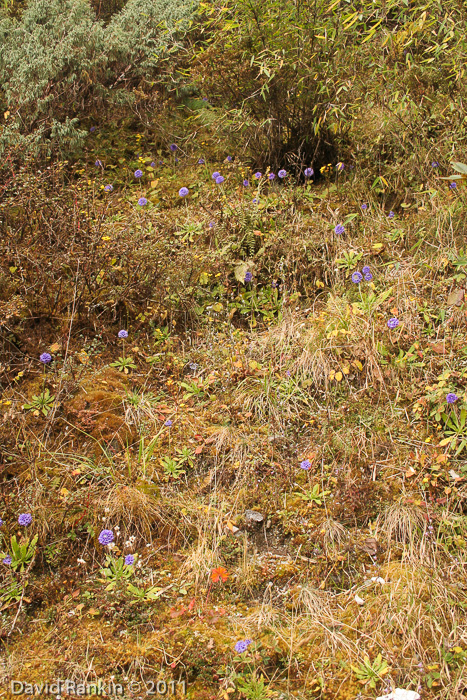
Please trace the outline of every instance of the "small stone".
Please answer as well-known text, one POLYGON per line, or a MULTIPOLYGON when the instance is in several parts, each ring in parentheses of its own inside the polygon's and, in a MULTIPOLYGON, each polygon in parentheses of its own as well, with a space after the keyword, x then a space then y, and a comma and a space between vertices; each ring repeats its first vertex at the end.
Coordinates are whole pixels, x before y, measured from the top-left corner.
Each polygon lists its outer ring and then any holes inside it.
POLYGON ((397 688, 389 694, 383 696, 379 696, 376 700, 420 700, 420 694, 415 691, 408 690, 397 688))
POLYGON ((357 595, 356 594, 354 599, 357 604, 361 606, 364 605, 365 601, 360 597, 357 595))
POLYGON ((245 513, 245 520, 248 522, 254 522, 258 523, 263 522, 265 516, 262 514, 256 511, 252 510, 246 510, 245 513))

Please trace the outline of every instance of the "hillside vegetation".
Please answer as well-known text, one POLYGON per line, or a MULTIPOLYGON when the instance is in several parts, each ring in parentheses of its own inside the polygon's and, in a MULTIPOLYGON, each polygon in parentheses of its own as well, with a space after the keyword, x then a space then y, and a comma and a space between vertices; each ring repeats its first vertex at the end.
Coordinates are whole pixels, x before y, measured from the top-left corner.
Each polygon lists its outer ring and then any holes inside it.
POLYGON ((374 700, 399 688, 427 700, 467 699, 467 342, 465 186, 467 8, 459 0, 313 0, 217 0, 195 3, 190 0, 5 0, 0 15, 0 682, 2 697, 15 697, 11 683, 38 684, 63 679, 86 684, 120 684, 126 699, 161 695, 206 700, 374 700))

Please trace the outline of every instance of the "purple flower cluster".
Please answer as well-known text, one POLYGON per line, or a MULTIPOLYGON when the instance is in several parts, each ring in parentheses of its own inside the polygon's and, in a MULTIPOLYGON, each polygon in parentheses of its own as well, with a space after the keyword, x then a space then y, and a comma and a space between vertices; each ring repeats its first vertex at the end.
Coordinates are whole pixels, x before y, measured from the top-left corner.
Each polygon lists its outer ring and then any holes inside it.
POLYGON ((188 195, 189 193, 189 191, 187 187, 182 187, 179 191, 179 195, 180 197, 184 197, 188 195))
POLYGON ((106 546, 113 542, 114 538, 114 535, 112 531, 107 529, 103 529, 99 535, 98 540, 101 545, 106 546))
POLYGON ((313 176, 314 174, 314 170, 311 168, 306 168, 304 172, 305 177, 308 178, 313 176))
POLYGON ((458 399, 457 395, 453 393, 448 393, 446 397, 446 400, 448 404, 452 404, 456 402, 458 399))
POLYGON ((364 265, 361 272, 356 271, 352 274, 351 278, 354 283, 359 284, 364 279, 369 283, 373 278, 373 276, 368 265, 364 265))
POLYGON ((251 272, 249 271, 248 270, 245 274, 245 278, 244 279, 245 283, 249 283, 253 280, 253 276, 251 272))
POLYGON ((391 329, 391 330, 396 328, 399 324, 399 319, 395 317, 389 319, 387 323, 388 328, 391 329))
POLYGON ((236 652, 240 653, 244 653, 252 642, 252 640, 248 639, 244 640, 241 640, 236 643, 234 648, 236 652))
POLYGON ((112 184, 108 184, 104 186, 104 191, 108 192, 112 192, 114 188, 113 188, 112 184))
POLYGON ((30 525, 32 521, 32 515, 29 513, 24 513, 19 515, 18 519, 18 523, 22 526, 26 526, 26 527, 30 525))
POLYGON ((278 177, 282 179, 286 177, 287 175, 287 173, 285 169, 282 169, 278 171, 278 177))
POLYGON ((123 329, 118 332, 118 338, 123 339, 127 338, 128 336, 128 331, 127 331, 124 329, 123 329))
POLYGON ((127 554, 124 560, 125 565, 130 566, 132 566, 133 565, 135 561, 135 557, 131 554, 127 554))
POLYGON ((300 463, 300 468, 304 470, 308 470, 311 468, 311 464, 310 460, 306 459, 300 463))
POLYGON ((48 353, 44 352, 46 353, 42 353, 39 358, 40 362, 44 364, 49 364, 52 360, 52 356, 48 353))
POLYGON ((343 225, 341 224, 337 224, 334 229, 334 233, 337 235, 342 235, 345 231, 345 229, 343 225))
POLYGON ((148 201, 145 197, 142 197, 138 199, 138 205, 142 207, 143 206, 147 205, 148 201))
POLYGON ((144 175, 143 174, 142 170, 138 169, 134 172, 134 174, 135 178, 139 179, 140 178, 144 175))

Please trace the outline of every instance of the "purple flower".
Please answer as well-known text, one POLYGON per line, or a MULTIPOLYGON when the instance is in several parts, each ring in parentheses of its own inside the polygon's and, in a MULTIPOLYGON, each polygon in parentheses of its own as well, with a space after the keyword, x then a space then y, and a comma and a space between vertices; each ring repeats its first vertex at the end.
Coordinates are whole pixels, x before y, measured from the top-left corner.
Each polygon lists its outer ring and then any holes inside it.
POLYGON ((169 148, 171 152, 175 152, 177 149, 178 148, 176 144, 174 143, 173 143, 169 145, 169 148))
POLYGON ((113 190, 114 189, 112 184, 108 184, 104 186, 104 191, 108 192, 112 192, 113 190))
POLYGON ((8 554, 5 558, 4 556, 3 563, 6 565, 11 565, 12 561, 12 557, 9 555, 8 554))
POLYGON ((132 566, 133 565, 135 561, 135 557, 131 554, 127 554, 124 560, 125 565, 130 566, 132 566))
POLYGON ((228 155, 230 156, 227 156, 227 160, 228 162, 232 162, 233 159, 232 156, 228 155))
POLYGON ((127 338, 128 337, 128 333, 127 330, 123 329, 118 332, 118 338, 123 339, 127 338))
POLYGON ((308 470, 311 468, 311 464, 310 460, 306 459, 300 463, 300 468, 304 470, 308 470))
POLYGON ((220 175, 215 179, 216 184, 222 184, 224 182, 225 178, 221 175, 220 175))
POLYGON ((252 202, 256 204, 258 201, 258 199, 257 198, 253 198, 252 201, 252 202))
POLYGON ((19 515, 18 519, 18 523, 22 526, 28 526, 31 524, 32 520, 32 515, 28 513, 24 513, 19 515))
POLYGON ((434 161, 431 163, 431 167, 433 168, 437 168, 439 167, 439 163, 438 161, 434 161))
POLYGON ((138 169, 134 172, 135 179, 136 178, 140 178, 144 175, 143 174, 142 170, 138 169))
POLYGON ((243 185, 244 187, 248 187, 250 183, 249 183, 248 179, 244 179, 243 181, 243 185))
POLYGON ((451 404, 455 403, 458 399, 457 395, 453 393, 448 393, 448 396, 447 394, 446 399, 447 403, 451 404))
POLYGON ((214 228, 215 226, 215 222, 211 222, 213 221, 209 222, 209 228, 214 228))
POLYGON ((98 540, 101 545, 105 546, 113 542, 114 538, 114 534, 111 530, 103 529, 99 535, 98 540))
POLYGON ((367 265, 366 265, 362 267, 362 274, 369 274, 371 271, 369 266, 367 265))
POLYGON ((311 168, 306 168, 304 172, 305 177, 308 178, 313 176, 314 174, 314 170, 311 168))
POLYGON ((245 274, 245 278, 244 279, 245 283, 248 283, 252 281, 253 277, 252 273, 249 271, 248 270, 245 274))
POLYGON ((42 353, 39 358, 40 362, 44 364, 49 364, 52 360, 52 356, 48 353, 44 352, 46 353, 42 353))
POLYGON ((215 180, 220 176, 220 173, 218 171, 214 171, 216 172, 212 173, 212 179, 215 180))
POLYGON ((278 288, 278 283, 276 281, 272 281, 271 283, 271 287, 274 288, 278 288))
POLYGON ((390 219, 393 219, 395 217, 395 213, 392 211, 390 211, 388 215, 389 220, 390 219))
POLYGON ((155 162, 151 162, 150 165, 150 167, 154 168, 156 167, 156 163, 155 162))
POLYGON ((275 174, 271 172, 268 176, 268 179, 272 181, 273 180, 275 179, 275 174))
POLYGON ((353 283, 359 284, 363 279, 363 277, 361 273, 357 271, 356 271, 352 274, 351 278, 353 283))
POLYGON ((189 193, 189 191, 187 187, 182 187, 179 191, 179 193, 180 197, 184 197, 188 195, 189 193))
POLYGON ((278 177, 282 179, 286 177, 287 175, 287 173, 285 169, 282 169, 278 171, 278 177))
POLYGON ((236 652, 240 653, 244 653, 252 642, 252 640, 246 639, 248 640, 243 640, 236 643, 234 648, 236 652))
POLYGON ((449 188, 452 189, 456 189, 457 187, 457 186, 456 182, 452 182, 449 184, 449 188))
POLYGON ((260 179, 262 177, 262 173, 258 171, 258 172, 255 173, 254 176, 256 179, 260 179))
POLYGON ((92 134, 96 129, 96 126, 92 126, 89 130, 92 134))
POLYGON ((0 527, 3 526, 4 522, 0 517, 0 527))
POLYGON ((205 164, 205 160, 203 158, 199 158, 198 160, 198 164, 200 165, 204 165, 205 164))
POLYGON ((361 206, 361 209, 364 211, 368 209, 368 205, 365 203, 364 202, 361 206))
POLYGON ((344 233, 345 231, 345 229, 343 225, 342 224, 338 224, 334 229, 334 233, 338 235, 340 235, 344 233))
POLYGON ((341 162, 336 165, 336 169, 340 172, 344 170, 345 166, 344 163, 341 162))
POLYGON ((399 324, 399 319, 395 317, 394 317, 390 319, 389 319, 387 323, 388 328, 393 329, 395 329, 399 324))
POLYGON ((103 164, 102 163, 98 158, 95 162, 95 166, 98 167, 103 167, 103 164))
POLYGON ((364 276, 365 281, 370 282, 373 278, 373 276, 371 272, 367 272, 369 273, 365 273, 364 276))
POLYGON ((171 427, 173 424, 173 422, 169 419, 167 419, 164 424, 167 427, 171 427))
POLYGON ((148 201, 145 197, 141 197, 137 202, 139 206, 143 206, 147 205, 148 201))

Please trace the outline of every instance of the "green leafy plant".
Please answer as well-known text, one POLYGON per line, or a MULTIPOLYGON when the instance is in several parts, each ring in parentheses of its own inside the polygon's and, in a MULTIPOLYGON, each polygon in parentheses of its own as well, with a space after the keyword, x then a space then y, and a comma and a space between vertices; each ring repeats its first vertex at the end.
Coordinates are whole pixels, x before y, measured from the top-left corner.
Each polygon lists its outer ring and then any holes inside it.
POLYGON ((272 696, 269 688, 266 684, 263 676, 256 677, 256 672, 252 672, 248 679, 238 674, 235 681, 237 688, 240 692, 240 694, 248 700, 267 700, 272 696))
POLYGON ((180 386, 185 389, 185 393, 183 396, 183 400, 185 401, 191 398, 203 398, 207 395, 205 389, 205 387, 202 381, 195 378, 193 380, 186 382, 180 382, 180 386))
POLYGON ((339 269, 344 269, 350 271, 355 269, 362 258, 363 254, 352 250, 350 251, 344 251, 342 258, 337 259, 336 263, 339 269))
POLYGON ((444 434, 447 436, 440 442, 440 446, 449 446, 449 449, 454 450, 456 449, 455 456, 458 456, 467 446, 467 409, 462 408, 458 415, 454 410, 450 414, 442 413, 441 416, 444 422, 444 434))
POLYGON ((23 594, 24 589, 20 582, 13 579, 5 588, 0 589, 0 599, 3 603, 7 605, 12 602, 16 602, 20 600, 23 594))
POLYGON ((109 365, 118 369, 118 371, 128 374, 130 369, 136 369, 136 366, 133 360, 133 357, 129 356, 130 357, 120 357, 114 362, 109 365))
POLYGON ((135 598, 135 602, 142 601, 151 601, 156 600, 166 591, 171 588, 172 588, 172 584, 164 588, 153 586, 146 589, 142 588, 139 588, 133 584, 129 583, 127 589, 128 593, 135 598))
POLYGON ((29 404, 24 404, 23 408, 27 410, 34 410, 37 414, 42 413, 45 417, 51 411, 56 397, 50 394, 49 389, 45 388, 41 394, 33 396, 29 404))
POLYGON ((16 535, 11 536, 10 544, 12 561, 10 566, 15 570, 19 568, 22 573, 25 567, 32 561, 35 555, 38 537, 37 533, 32 539, 26 538, 19 543, 17 540, 16 535))
POLYGON ((133 566, 126 565, 124 561, 124 557, 115 558, 107 555, 105 566, 100 570, 100 574, 104 577, 104 581, 109 581, 109 583, 106 587, 105 590, 109 591, 114 589, 119 582, 123 580, 128 580, 132 575, 134 570, 133 566))
POLYGON ((389 667, 387 662, 382 659, 382 655, 378 654, 374 661, 370 662, 369 656, 365 656, 363 662, 358 667, 351 665, 351 667, 359 682, 364 685, 369 685, 371 689, 376 687, 376 683, 380 680, 382 676, 389 672, 389 667))
POLYGON ((175 480, 179 479, 182 475, 186 473, 182 467, 182 463, 178 459, 169 457, 165 457, 161 458, 160 462, 164 470, 164 474, 167 479, 171 478, 175 480))
POLYGON ((320 484, 315 484, 311 490, 306 491, 303 493, 296 493, 302 500, 309 502, 310 505, 316 504, 317 505, 322 505, 323 500, 325 496, 331 493, 331 491, 327 490, 320 492, 320 484))

